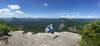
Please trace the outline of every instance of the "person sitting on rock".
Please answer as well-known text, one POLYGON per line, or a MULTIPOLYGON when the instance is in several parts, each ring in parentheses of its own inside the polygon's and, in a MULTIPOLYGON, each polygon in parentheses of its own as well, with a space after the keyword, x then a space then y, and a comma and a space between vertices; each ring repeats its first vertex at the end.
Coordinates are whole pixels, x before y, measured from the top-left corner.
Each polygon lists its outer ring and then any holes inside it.
POLYGON ((45 28, 45 32, 50 33, 54 33, 54 30, 52 24, 51 24, 46 27, 48 28, 45 28))
POLYGON ((52 24, 50 24, 49 27, 49 31, 50 33, 54 33, 54 30, 52 24))
POLYGON ((48 33, 49 31, 48 27, 49 29, 49 25, 45 28, 45 32, 48 33))

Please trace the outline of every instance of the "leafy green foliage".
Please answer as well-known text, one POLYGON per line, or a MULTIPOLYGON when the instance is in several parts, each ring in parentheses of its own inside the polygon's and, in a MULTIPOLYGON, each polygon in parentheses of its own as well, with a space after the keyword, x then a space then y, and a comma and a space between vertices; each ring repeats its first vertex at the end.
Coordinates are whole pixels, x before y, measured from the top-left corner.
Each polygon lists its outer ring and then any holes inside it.
POLYGON ((85 26, 84 27, 82 33, 82 37, 81 46, 100 46, 100 21, 98 21, 90 23, 85 26))
POLYGON ((7 23, 2 20, 0 20, 0 31, 7 29, 8 29, 8 27, 7 23))
POLYGON ((0 31, 6 31, 4 30, 9 31, 9 30, 12 31, 17 31, 18 29, 22 30, 20 26, 20 29, 17 25, 8 23, 2 20, 0 20, 0 31))
POLYGON ((63 29, 64 30, 68 31, 68 27, 76 27, 77 31, 75 32, 80 33, 81 28, 82 30, 83 25, 87 24, 88 22, 89 24, 89 20, 87 23, 86 21, 82 21, 79 19, 68 19, 64 21, 64 25, 65 25, 63 29))

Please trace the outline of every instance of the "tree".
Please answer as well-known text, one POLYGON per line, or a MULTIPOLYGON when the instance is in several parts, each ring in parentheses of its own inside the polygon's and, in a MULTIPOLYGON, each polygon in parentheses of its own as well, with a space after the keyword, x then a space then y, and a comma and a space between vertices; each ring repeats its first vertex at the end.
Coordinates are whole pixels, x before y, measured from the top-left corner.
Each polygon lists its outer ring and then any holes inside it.
POLYGON ((84 46, 100 46, 100 21, 96 21, 91 23, 90 23, 84 26, 84 27, 81 33, 82 33, 82 39, 84 42, 82 45, 83 46, 84 43, 86 44, 84 46))

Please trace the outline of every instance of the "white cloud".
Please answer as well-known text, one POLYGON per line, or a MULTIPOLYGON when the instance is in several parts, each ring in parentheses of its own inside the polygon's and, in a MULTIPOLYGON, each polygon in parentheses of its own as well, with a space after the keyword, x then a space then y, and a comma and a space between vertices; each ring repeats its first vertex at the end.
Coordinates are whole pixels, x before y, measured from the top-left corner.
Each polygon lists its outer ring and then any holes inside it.
POLYGON ((4 8, 5 9, 0 9, 0 17, 10 17, 8 16, 13 14, 9 12, 11 12, 10 9, 4 8))
POLYGON ((0 9, 0 13, 5 13, 10 12, 10 9, 4 8, 5 9, 0 9))
POLYGON ((17 10, 21 8, 19 5, 14 5, 16 4, 12 5, 8 5, 8 8, 13 10, 17 10))
POLYGON ((48 6, 48 4, 46 3, 44 3, 44 6, 48 6))
POLYGON ((18 18, 29 17, 29 15, 28 14, 23 12, 23 11, 20 10, 21 7, 18 5, 7 5, 9 6, 1 9, 0 10, 0 19, 1 17, 6 18, 17 17, 18 18))
POLYGON ((100 17, 94 16, 84 16, 78 15, 80 16, 72 15, 64 15, 66 16, 61 16, 58 18, 71 18, 69 19, 76 18, 100 18, 100 17))
POLYGON ((76 18, 100 18, 100 17, 91 15, 86 16, 85 14, 85 16, 81 15, 80 14, 80 13, 76 12, 71 12, 73 13, 68 13, 64 14, 66 13, 62 14, 63 15, 58 18, 71 18, 69 19, 76 18))
POLYGON ((19 10, 16 10, 15 13, 19 14, 23 14, 25 13, 19 10))
POLYGON ((64 15, 66 16, 60 16, 60 18, 79 18, 80 16, 68 15, 64 15))

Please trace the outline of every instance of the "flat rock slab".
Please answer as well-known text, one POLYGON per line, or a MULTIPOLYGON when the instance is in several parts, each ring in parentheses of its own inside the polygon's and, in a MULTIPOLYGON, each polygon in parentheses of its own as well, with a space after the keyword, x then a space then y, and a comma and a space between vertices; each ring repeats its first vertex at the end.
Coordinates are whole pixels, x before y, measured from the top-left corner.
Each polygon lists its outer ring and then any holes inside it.
POLYGON ((38 33, 33 35, 31 34, 24 34, 17 32, 13 32, 13 36, 8 38, 8 44, 5 46, 79 46, 79 43, 81 39, 81 36, 79 34, 67 32, 61 32, 59 33, 55 32, 54 34, 46 33, 38 33))

